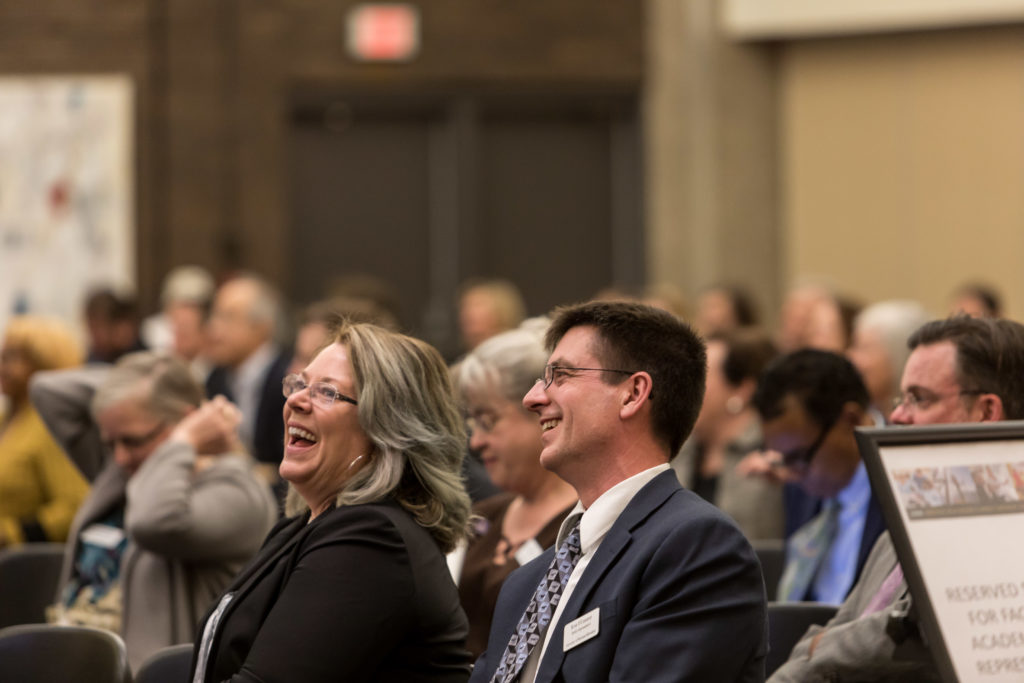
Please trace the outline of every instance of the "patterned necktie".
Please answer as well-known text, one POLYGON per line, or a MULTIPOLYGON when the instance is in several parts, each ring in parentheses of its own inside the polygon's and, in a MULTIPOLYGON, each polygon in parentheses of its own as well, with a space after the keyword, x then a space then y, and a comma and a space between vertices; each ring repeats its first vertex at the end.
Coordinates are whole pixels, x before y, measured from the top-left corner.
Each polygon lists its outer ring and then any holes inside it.
POLYGON ((516 678, 535 647, 542 639, 571 574, 581 555, 581 546, 579 528, 579 521, 582 515, 577 515, 572 521, 570 531, 556 553, 519 622, 507 646, 500 664, 490 683, 508 683, 516 678))
POLYGON ((787 562, 779 586, 777 594, 782 601, 800 601, 804 600, 835 538, 838 527, 839 505, 834 499, 828 499, 817 516, 796 531, 787 543, 787 562))

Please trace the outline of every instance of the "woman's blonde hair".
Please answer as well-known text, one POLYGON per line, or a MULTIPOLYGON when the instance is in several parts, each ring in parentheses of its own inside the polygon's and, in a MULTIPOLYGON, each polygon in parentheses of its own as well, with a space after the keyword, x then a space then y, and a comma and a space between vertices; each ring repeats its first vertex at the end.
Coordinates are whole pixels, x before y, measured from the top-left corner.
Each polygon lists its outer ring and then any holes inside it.
MULTIPOLYGON (((461 477, 461 467, 466 447, 465 424, 457 405, 446 365, 438 352, 425 342, 370 324, 344 322, 332 336, 332 342, 346 347, 353 367, 360 425, 373 445, 369 466, 362 467, 346 482, 336 498, 337 506, 376 502, 391 496, 429 531, 444 552, 449 552, 466 533, 470 511, 470 502, 461 477)), ((286 511, 290 516, 305 511, 306 505, 292 488, 286 504, 286 511)))
POLYGON ((83 362, 84 356, 81 344, 77 341, 69 327, 57 319, 28 315, 21 315, 10 319, 4 332, 4 344, 17 349, 27 355, 35 370, 49 370, 75 367, 83 362))

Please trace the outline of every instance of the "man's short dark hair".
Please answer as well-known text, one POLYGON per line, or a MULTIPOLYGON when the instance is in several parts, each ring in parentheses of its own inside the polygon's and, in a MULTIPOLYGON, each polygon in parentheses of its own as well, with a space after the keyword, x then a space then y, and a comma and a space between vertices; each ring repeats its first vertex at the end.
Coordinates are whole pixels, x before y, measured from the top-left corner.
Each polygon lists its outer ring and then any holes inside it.
POLYGON ((99 322, 119 322, 124 321, 135 323, 139 317, 139 307, 137 301, 133 295, 117 293, 114 289, 107 287, 91 290, 85 301, 84 308, 86 320, 95 320, 99 322))
POLYGON ((1007 319, 973 318, 962 314, 942 320, 930 321, 911 335, 907 343, 911 349, 948 341, 956 347, 956 378, 962 390, 977 390, 998 395, 1002 401, 1004 414, 1007 419, 1024 419, 1024 325, 1007 319))
MULTIPOLYGON (((604 367, 647 372, 652 376, 652 427, 654 435, 668 447, 671 455, 676 453, 692 429, 702 404, 706 377, 706 349, 700 338, 688 325, 669 313, 643 304, 621 302, 597 301, 556 309, 553 314, 554 319, 546 335, 546 344, 551 351, 570 329, 579 326, 591 326, 597 329, 600 345, 592 350, 604 367)), ((608 373, 601 373, 609 376, 602 381, 617 381, 608 373)))
POLYGON ((781 356, 767 367, 761 377, 752 401, 764 421, 775 419, 784 412, 784 400, 789 395, 797 399, 811 419, 821 427, 834 424, 846 403, 853 402, 866 409, 870 402, 869 395, 861 377, 850 361, 843 356, 831 352, 813 349, 804 349, 781 356))
POLYGON ((984 308, 987 316, 997 318, 1001 317, 1003 313, 1002 298, 997 290, 993 287, 984 283, 978 282, 972 282, 964 285, 959 288, 957 293, 961 296, 965 296, 973 298, 980 302, 984 308))

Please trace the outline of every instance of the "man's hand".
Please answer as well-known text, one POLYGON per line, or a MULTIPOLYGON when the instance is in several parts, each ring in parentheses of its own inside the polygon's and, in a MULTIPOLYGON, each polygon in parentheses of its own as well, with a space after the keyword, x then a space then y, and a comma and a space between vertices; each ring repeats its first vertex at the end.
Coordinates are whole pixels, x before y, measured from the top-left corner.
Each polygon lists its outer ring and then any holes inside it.
POLYGON ((745 456, 736 466, 735 470, 737 474, 747 477, 760 477, 779 485, 790 482, 797 482, 801 478, 795 472, 783 464, 783 457, 781 453, 771 450, 754 451, 745 456))

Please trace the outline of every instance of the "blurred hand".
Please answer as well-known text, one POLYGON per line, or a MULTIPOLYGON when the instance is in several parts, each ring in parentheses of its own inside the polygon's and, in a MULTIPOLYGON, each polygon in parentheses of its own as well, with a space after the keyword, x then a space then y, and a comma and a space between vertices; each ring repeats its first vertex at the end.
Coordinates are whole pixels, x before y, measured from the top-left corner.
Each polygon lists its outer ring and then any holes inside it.
POLYGON ((745 456, 736 466, 735 470, 737 474, 747 477, 760 477, 779 485, 790 482, 797 482, 800 478, 798 474, 783 464, 783 457, 781 453, 771 450, 754 451, 745 456))
POLYGON ((245 450, 238 435, 238 428, 241 422, 241 414, 238 408, 223 396, 217 396, 212 400, 204 402, 200 407, 190 413, 178 423, 171 435, 170 439, 184 442, 193 447, 198 455, 216 455, 228 452, 241 452, 245 450))

